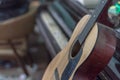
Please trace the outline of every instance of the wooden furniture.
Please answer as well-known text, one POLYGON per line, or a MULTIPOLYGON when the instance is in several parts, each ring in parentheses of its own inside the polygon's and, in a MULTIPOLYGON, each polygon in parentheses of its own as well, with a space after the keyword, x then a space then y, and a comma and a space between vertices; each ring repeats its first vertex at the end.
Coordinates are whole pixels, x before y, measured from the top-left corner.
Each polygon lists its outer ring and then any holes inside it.
POLYGON ((27 49, 26 38, 33 30, 35 22, 35 16, 37 9, 35 6, 30 6, 30 8, 28 12, 20 16, 7 20, 3 22, 0 22, 0 59, 9 60, 13 60, 18 61, 18 62, 22 68, 24 72, 27 76, 29 75, 27 70, 25 66, 25 64, 22 58, 22 57, 26 55, 29 56, 26 51, 27 49))

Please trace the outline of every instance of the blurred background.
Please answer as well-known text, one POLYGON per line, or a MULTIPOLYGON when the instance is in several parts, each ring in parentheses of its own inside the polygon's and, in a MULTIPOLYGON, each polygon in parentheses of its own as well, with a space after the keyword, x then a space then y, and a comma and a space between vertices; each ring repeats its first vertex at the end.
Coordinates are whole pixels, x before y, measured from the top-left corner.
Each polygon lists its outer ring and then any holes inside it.
MULTIPOLYGON (((68 42, 76 25, 81 18, 87 14, 91 14, 93 13, 96 6, 100 0, 0 0, 0 80, 41 80, 46 68, 51 60, 56 56, 58 52, 62 50, 68 42)), ((120 1, 118 0, 111 0, 109 4, 109 5, 106 6, 106 10, 103 11, 100 18, 98 19, 98 23, 102 24, 112 29, 116 33, 116 37, 117 41, 116 51, 114 55, 105 69, 97 76, 97 80, 120 80, 120 23, 119 25, 120 19, 120 1)))

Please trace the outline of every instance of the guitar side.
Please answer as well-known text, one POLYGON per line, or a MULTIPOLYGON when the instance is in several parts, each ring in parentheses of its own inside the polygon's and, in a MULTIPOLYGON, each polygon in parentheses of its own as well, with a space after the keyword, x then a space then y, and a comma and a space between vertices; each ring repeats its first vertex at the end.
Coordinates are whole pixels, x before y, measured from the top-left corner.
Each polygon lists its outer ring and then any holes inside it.
POLYGON ((98 75, 100 71, 104 69, 112 57, 115 52, 116 48, 116 39, 114 31, 107 27, 107 26, 100 24, 98 24, 98 34, 99 34, 95 45, 94 48, 89 56, 79 68, 77 69, 75 75, 74 73, 74 78, 71 80, 95 80, 96 76, 98 75))

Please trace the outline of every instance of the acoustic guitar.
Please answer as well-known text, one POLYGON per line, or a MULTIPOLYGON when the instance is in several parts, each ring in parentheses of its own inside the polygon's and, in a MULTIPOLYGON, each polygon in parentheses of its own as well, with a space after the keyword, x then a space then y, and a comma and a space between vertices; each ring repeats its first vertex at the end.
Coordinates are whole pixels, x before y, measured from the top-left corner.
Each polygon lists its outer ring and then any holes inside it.
POLYGON ((99 5, 96 7, 95 11, 91 16, 89 15, 84 16, 78 23, 71 37, 71 38, 65 48, 59 53, 57 55, 52 61, 47 68, 43 77, 42 80, 95 80, 100 71, 104 69, 105 65, 106 66, 113 55, 115 51, 116 47, 116 42, 115 33, 111 29, 107 27, 97 23, 98 18, 99 18, 101 13, 105 7, 105 6, 109 4, 112 0, 101 0, 99 5))

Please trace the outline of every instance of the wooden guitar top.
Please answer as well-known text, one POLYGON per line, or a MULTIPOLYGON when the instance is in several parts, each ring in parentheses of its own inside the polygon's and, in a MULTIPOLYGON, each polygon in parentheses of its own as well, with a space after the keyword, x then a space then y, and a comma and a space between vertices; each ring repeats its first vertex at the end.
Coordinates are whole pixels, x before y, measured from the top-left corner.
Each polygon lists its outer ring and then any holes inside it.
MULTIPOLYGON (((87 15, 83 17, 78 23, 71 37, 71 38, 65 48, 60 52, 58 54, 52 61, 47 68, 43 77, 42 80, 61 80, 61 77, 68 63, 71 58, 75 58, 71 56, 71 51, 74 43, 78 35, 81 33, 90 17, 90 15, 87 15)), ((71 76, 69 79, 70 80, 72 80, 75 72, 80 65, 87 59, 93 49, 96 42, 98 33, 98 28, 96 23, 95 25, 86 39, 84 44, 82 54, 80 59, 71 76)))

